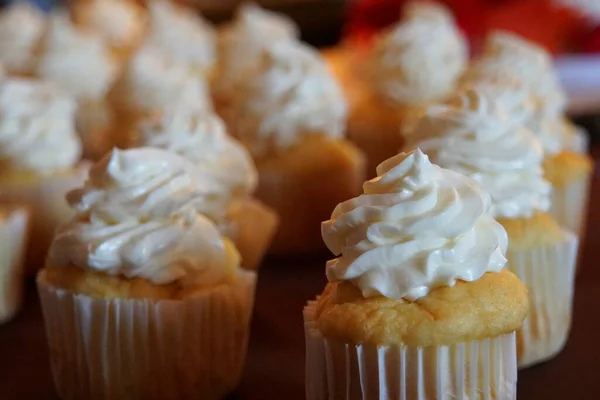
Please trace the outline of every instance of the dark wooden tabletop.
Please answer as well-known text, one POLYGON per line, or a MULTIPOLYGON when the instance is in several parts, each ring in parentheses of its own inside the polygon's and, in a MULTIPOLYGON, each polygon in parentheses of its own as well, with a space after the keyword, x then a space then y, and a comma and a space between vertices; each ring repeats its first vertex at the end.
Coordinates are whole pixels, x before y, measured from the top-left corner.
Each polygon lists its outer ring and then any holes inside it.
MULTIPOLYGON (((238 388, 230 399, 291 400, 304 399, 304 342, 302 308, 307 300, 314 298, 324 287, 324 263, 328 256, 324 255, 311 260, 271 260, 261 269, 245 373, 238 388)), ((597 173, 592 190, 588 230, 584 244, 575 297, 573 325, 569 341, 563 352, 553 360, 519 373, 519 400, 600 400, 600 267, 596 260, 600 260, 600 210, 594 206, 600 201, 600 177, 597 173)), ((40 309, 34 287, 30 282, 24 309, 16 319, 0 328, 0 400, 56 399, 51 377, 40 309)))

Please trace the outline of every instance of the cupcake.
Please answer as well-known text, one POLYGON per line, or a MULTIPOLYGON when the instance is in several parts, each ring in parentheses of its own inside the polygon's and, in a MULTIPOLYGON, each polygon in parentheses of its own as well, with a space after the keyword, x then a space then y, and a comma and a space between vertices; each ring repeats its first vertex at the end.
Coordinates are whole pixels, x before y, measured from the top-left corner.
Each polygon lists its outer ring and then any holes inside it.
POLYGON ((268 248, 279 224, 277 216, 271 209, 252 197, 257 185, 257 172, 251 157, 243 146, 235 139, 227 134, 224 123, 213 111, 182 107, 170 107, 141 121, 138 146, 157 147, 179 154, 193 163, 210 184, 206 185, 207 199, 201 206, 200 211, 218 225, 222 233, 233 241, 242 258, 242 267, 249 269, 256 270, 268 248))
POLYGON ((163 52, 164 56, 188 65, 197 73, 208 78, 212 73, 216 58, 215 43, 216 39, 214 30, 210 23, 198 15, 197 11, 177 5, 165 0, 154 0, 149 3, 149 19, 148 30, 145 43, 157 47, 163 52))
POLYGON ((462 175, 433 165, 419 150, 409 153, 401 153, 378 165, 377 177, 363 184, 364 194, 338 205, 329 220, 322 224, 323 240, 337 257, 327 263, 326 270, 329 282, 323 294, 304 309, 307 354, 306 383, 307 399, 483 399, 516 399, 516 333, 528 311, 527 290, 514 274, 503 268, 506 262, 504 254, 508 243, 506 232, 490 215, 490 197, 476 182, 462 175))
POLYGON ((29 210, 25 207, 11 207, 0 203, 0 325, 7 322, 16 315, 20 308, 22 302, 24 277, 25 276, 24 265, 25 248, 27 244, 28 232, 29 210))
POLYGON ((104 43, 101 37, 94 33, 77 27, 69 20, 67 15, 58 13, 51 17, 48 31, 42 42, 40 54, 38 58, 35 74, 42 79, 51 81, 57 84, 74 96, 78 103, 76 117, 76 127, 82 141, 84 157, 94 160, 101 157, 112 148, 111 131, 114 122, 112 112, 106 99, 106 95, 117 76, 117 63, 104 43))
POLYGON ((234 100, 229 126, 230 130, 250 152, 257 166, 259 181, 256 197, 276 211, 280 218, 280 228, 274 240, 272 252, 279 254, 312 252, 322 248, 318 225, 337 203, 356 194, 364 177, 364 155, 343 137, 346 119, 346 104, 339 88, 318 53, 298 42, 289 41, 276 43, 264 52, 261 63, 251 76, 239 86, 237 96, 234 100))
POLYGON ((117 128, 114 132, 114 139, 118 147, 125 148, 130 147, 136 140, 135 136, 139 121, 155 112, 177 104, 210 109, 212 107, 206 81, 190 69, 188 65, 167 57, 156 46, 144 45, 134 53, 126 65, 122 74, 110 92, 109 97, 112 106, 115 111, 117 128))
POLYGON ((20 206, 29 206, 32 212, 31 219, 31 232, 27 254, 27 266, 41 266, 56 226, 69 219, 72 212, 64 199, 64 194, 84 181, 88 169, 86 163, 80 163, 81 144, 75 131, 74 122, 75 103, 69 96, 51 83, 17 78, 11 78, 0 82, 0 201, 13 203, 20 206))
POLYGON ((260 61, 260 56, 264 49, 277 42, 295 39, 299 36, 299 29, 292 21, 283 15, 265 10, 253 3, 243 3, 237 10, 233 21, 228 24, 219 31, 217 44, 218 56, 218 62, 212 88, 212 92, 216 109, 223 118, 227 119, 230 103, 236 95, 236 88, 238 83, 244 80, 248 73, 254 69, 260 61))
POLYGON ((28 2, 20 1, 11 4, 3 9, 0 13, 0 59, 9 74, 14 75, 28 76, 33 72, 40 39, 45 31, 46 25, 46 21, 43 12, 28 2))
POLYGON ((120 60, 125 60, 128 56, 136 47, 144 35, 146 28, 146 11, 135 2, 124 0, 88 0, 73 2, 71 10, 72 18, 76 24, 89 30, 100 36, 110 48, 115 56, 120 60))
POLYGON ((141 148, 109 153, 91 169, 89 178, 83 187, 70 193, 67 199, 77 213, 72 220, 58 229, 47 261, 37 280, 51 356, 50 361, 58 396, 63 399, 147 399, 151 398, 220 399, 237 385, 244 363, 256 278, 255 273, 241 270, 239 256, 234 246, 220 234, 212 222, 194 208, 205 201, 204 189, 193 165, 176 154, 158 149, 141 148))
POLYGON ((348 128, 348 138, 366 153, 368 160, 368 173, 374 174, 376 165, 394 155, 403 143, 403 137, 399 129, 415 120, 420 114, 424 105, 443 98, 451 93, 467 62, 467 47, 464 39, 456 27, 450 11, 441 5, 433 3, 410 3, 404 10, 404 15, 399 23, 381 34, 376 40, 362 67, 366 89, 359 95, 352 98, 348 128))
POLYGON ((414 137, 421 140, 410 147, 417 146, 431 158, 432 162, 470 177, 478 182, 491 196, 492 204, 490 212, 506 230, 509 240, 507 268, 516 274, 526 285, 529 291, 530 307, 529 315, 517 335, 519 367, 526 367, 554 357, 564 347, 570 331, 576 257, 578 240, 575 235, 560 228, 559 224, 549 215, 551 186, 544 178, 542 168, 543 148, 528 129, 508 117, 494 92, 479 87, 456 94, 447 104, 431 106, 416 127, 414 137))

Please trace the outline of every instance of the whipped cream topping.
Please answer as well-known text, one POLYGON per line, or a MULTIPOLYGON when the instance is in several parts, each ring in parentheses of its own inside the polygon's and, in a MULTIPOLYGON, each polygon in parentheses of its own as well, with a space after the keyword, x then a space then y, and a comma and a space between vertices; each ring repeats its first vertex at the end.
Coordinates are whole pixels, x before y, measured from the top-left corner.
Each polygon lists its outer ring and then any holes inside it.
POLYGON ((35 59, 35 53, 37 46, 46 26, 46 21, 43 13, 28 2, 21 1, 12 3, 0 12, 0 58, 6 69, 11 74, 26 74, 31 72, 35 59))
POLYGON ((197 205, 203 201, 205 192, 195 167, 181 156, 159 149, 142 148, 124 151, 114 150, 93 166, 84 187, 69 193, 67 199, 76 212, 75 219, 58 229, 51 250, 52 264, 58 266, 72 265, 117 276, 144 278, 156 284, 165 284, 177 281, 182 285, 213 284, 221 281, 225 273, 225 248, 218 230, 210 220, 197 212, 197 205))
POLYGON ((139 38, 143 35, 145 28, 145 19, 144 10, 133 2, 125 0, 90 0, 80 5, 78 4, 75 9, 75 18, 79 24, 85 27, 99 35, 111 46, 116 47, 129 47, 135 44, 139 38))
MULTIPOLYGON (((211 111, 178 107, 172 107, 165 111, 154 115, 150 118, 141 122, 140 126, 141 146, 156 147, 171 151, 181 155, 190 161, 199 168, 201 174, 215 177, 215 186, 219 191, 211 196, 216 202, 219 210, 232 200, 248 196, 253 192, 257 184, 257 171, 249 154, 243 146, 227 133, 224 123, 216 114, 211 111)), ((217 219, 213 214, 213 219, 217 219)))
POLYGON ((149 25, 146 43, 160 48, 166 55, 200 70, 207 72, 212 68, 216 57, 215 45, 216 37, 212 26, 193 10, 181 7, 169 1, 155 0, 149 3, 149 25))
POLYGON ((240 86, 238 95, 234 102, 232 117, 235 134, 254 156, 259 158, 268 154, 282 151, 301 141, 304 136, 314 134, 326 135, 335 138, 341 138, 346 124, 347 106, 341 89, 334 79, 325 62, 318 53, 298 42, 289 42, 277 43, 265 51, 261 64, 253 76, 240 86))
POLYGON ((17 170, 33 171, 39 174, 49 174, 75 166, 81 155, 81 144, 75 130, 75 113, 76 105, 74 100, 55 85, 46 82, 14 78, 5 80, 0 83, 0 163, 2 167, 17 170))
POLYGON ((298 37, 299 31, 293 21, 282 15, 261 8, 253 3, 244 3, 237 9, 234 21, 221 31, 218 38, 219 54, 219 69, 215 86, 215 91, 222 96, 235 96, 235 88, 238 82, 244 79, 256 66, 260 59, 261 53, 268 47, 280 41, 292 40, 298 37))
POLYGON ((89 31, 80 29, 71 22, 66 14, 57 13, 51 17, 49 28, 44 40, 43 47, 37 66, 37 75, 43 78, 54 82, 68 91, 78 99, 102 99, 116 78, 117 70, 117 62, 112 59, 110 51, 105 45, 101 37, 89 31))
POLYGON ((402 20, 377 39, 366 65, 366 73, 373 90, 383 98, 394 103, 411 104, 420 104, 436 100, 450 93, 454 88, 457 80, 467 65, 468 53, 465 41, 455 25, 449 10, 440 5, 432 3, 416 3, 406 7, 402 20))
POLYGON ((495 97, 495 90, 487 91, 481 87, 476 90, 471 89, 458 94, 448 104, 431 106, 416 127, 413 136, 419 142, 411 144, 410 149, 417 146, 431 158, 432 162, 470 177, 476 181, 491 195, 492 201, 491 213, 494 217, 511 218, 527 218, 539 211, 548 211, 550 204, 551 185, 543 179, 542 161, 543 157, 543 148, 530 131, 515 121, 510 119, 495 97))
POLYGON ((487 272, 499 272, 507 262, 504 256, 508 243, 506 231, 488 214, 491 204, 489 195, 474 181, 458 173, 443 169, 430 163, 426 155, 418 150, 410 153, 400 153, 377 166, 377 177, 365 183, 363 187, 364 194, 340 204, 334 210, 331 219, 322 223, 322 234, 326 245, 336 255, 342 256, 328 262, 326 268, 328 280, 332 282, 351 281, 366 297, 383 296, 395 299, 404 298, 413 302, 439 286, 454 286, 457 280, 472 281, 479 279, 487 272))
POLYGON ((193 73, 187 65, 165 56, 160 50, 153 46, 144 46, 137 51, 130 60, 118 85, 119 101, 125 107, 133 111, 146 112, 165 108, 175 104, 204 108, 212 108, 206 83, 200 77, 193 73))

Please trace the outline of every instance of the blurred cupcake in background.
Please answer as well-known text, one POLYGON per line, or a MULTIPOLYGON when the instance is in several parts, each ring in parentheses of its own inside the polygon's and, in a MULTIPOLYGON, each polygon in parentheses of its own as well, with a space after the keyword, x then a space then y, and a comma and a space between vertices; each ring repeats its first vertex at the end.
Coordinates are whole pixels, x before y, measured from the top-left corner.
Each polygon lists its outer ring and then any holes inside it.
POLYGON ((82 183, 87 175, 87 164, 80 163, 81 153, 81 142, 75 131, 75 113, 76 105, 73 99, 58 87, 48 82, 16 78, 6 78, 0 85, 0 201, 28 207, 32 210, 31 233, 27 255, 27 264, 31 267, 41 267, 53 234, 57 226, 70 218, 72 214, 64 198, 66 192, 82 183))
POLYGON ((212 399, 222 398, 237 385, 243 368, 252 312, 256 273, 240 269, 240 256, 228 239, 222 237, 212 222, 197 211, 196 206, 204 203, 206 196, 203 180, 189 161, 174 153, 158 149, 141 148, 126 151, 114 150, 94 166, 84 186, 69 193, 68 199, 76 214, 72 220, 57 230, 47 262, 37 279, 51 357, 50 361, 55 384, 59 397, 69 399, 143 398, 212 399))
POLYGON ((28 76, 32 74, 35 64, 40 41, 46 29, 46 20, 43 12, 27 1, 19 1, 3 8, 0 12, 0 60, 9 75, 28 76))
POLYGON ((364 183, 363 194, 337 205, 329 220, 322 223, 323 239, 336 258, 326 264, 328 284, 323 294, 304 308, 307 356, 306 375, 306 393, 309 400, 340 398, 393 399, 493 398, 506 400, 516 398, 517 367, 515 332, 521 325, 528 311, 527 289, 514 274, 503 268, 506 262, 507 233, 490 215, 491 198, 474 180, 431 164, 426 155, 418 151, 399 154, 379 165, 376 178, 364 183))
POLYGON ((281 226, 275 239, 272 251, 279 254, 286 253, 315 252, 322 247, 318 225, 337 203, 356 194, 364 177, 364 155, 344 138, 347 110, 342 93, 319 53, 299 42, 283 41, 269 47, 261 54, 259 66, 239 86, 231 108, 230 130, 250 152, 257 166, 259 174, 259 183, 256 196, 279 214, 281 226))
POLYGON ((135 2, 127 0, 88 0, 72 2, 71 12, 72 18, 76 24, 89 30, 102 37, 119 61, 124 61, 138 45, 145 34, 147 17, 146 10, 135 2))
POLYGON ((278 218, 274 211, 264 205, 253 197, 258 179, 256 168, 250 155, 240 143, 228 134, 222 120, 211 110, 175 106, 150 116, 140 122, 138 147, 157 147, 177 153, 189 160, 197 167, 199 173, 212 183, 203 189, 207 192, 205 201, 199 205, 201 212, 213 220, 223 234, 232 240, 241 255, 243 268, 256 270, 260 264, 270 245, 278 226, 278 218))
POLYGON ((23 290, 25 275, 25 265, 24 261, 29 232, 28 228, 30 213, 27 206, 12 206, 4 204, 0 204, 0 325, 4 324, 14 317, 21 307, 23 300, 23 290))
POLYGON ((458 93, 445 104, 431 105, 416 126, 413 137, 419 139, 408 148, 418 147, 430 157, 432 162, 470 177, 479 183, 492 197, 491 215, 506 229, 509 239, 507 268, 516 274, 526 285, 529 291, 530 309, 527 319, 517 334, 519 367, 526 367, 554 357, 565 346, 570 330, 578 238, 573 233, 564 231, 549 213, 551 185, 544 180, 542 167, 543 149, 532 133, 518 121, 512 120, 503 108, 508 101, 499 101, 498 91, 481 85, 458 93))
POLYGON ((83 154, 86 159, 97 160, 113 147, 111 133, 114 122, 114 116, 106 97, 109 90, 117 77, 118 65, 116 60, 100 36, 94 32, 78 27, 71 22, 67 14, 57 12, 50 17, 49 28, 42 42, 40 51, 35 70, 36 76, 55 83, 65 89, 77 100, 76 127, 83 144, 83 154))
POLYGON ((216 52, 215 47, 216 35, 212 26, 198 14, 196 10, 186 8, 165 0, 153 0, 148 3, 149 15, 148 31, 144 43, 159 49, 163 52, 164 56, 181 63, 189 65, 195 72, 206 78, 211 77, 216 59, 216 52))
POLYGON ((284 15, 265 10, 253 3, 243 3, 237 10, 233 20, 218 31, 218 62, 213 82, 212 91, 216 109, 223 118, 227 120, 232 99, 236 96, 237 84, 244 81, 260 61, 261 54, 266 48, 282 40, 296 39, 299 35, 299 30, 292 20, 284 15))

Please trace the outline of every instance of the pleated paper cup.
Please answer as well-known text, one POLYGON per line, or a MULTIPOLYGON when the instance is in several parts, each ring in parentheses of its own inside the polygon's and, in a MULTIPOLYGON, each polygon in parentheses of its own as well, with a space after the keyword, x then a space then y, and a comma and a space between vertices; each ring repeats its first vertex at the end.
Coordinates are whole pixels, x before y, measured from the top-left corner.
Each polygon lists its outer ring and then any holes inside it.
POLYGON ((6 322, 16 315, 19 310, 22 303, 24 276, 24 265, 23 261, 28 235, 28 231, 29 211, 23 207, 4 209, 4 206, 0 211, 0 320, 0 324, 6 322))
POLYGON ((516 400, 517 367, 516 354, 516 340, 514 332, 503 336, 453 345, 416 348, 392 346, 355 345, 328 340, 322 336, 316 326, 316 302, 309 302, 304 311, 306 346, 306 400, 421 400, 444 399, 479 400, 516 400))
POLYGON ((72 293, 50 286, 43 270, 38 276, 38 284, 50 353, 51 367, 58 395, 63 399, 111 400, 116 399, 174 399, 219 399, 234 389, 240 378, 245 359, 256 279, 256 273, 242 270, 236 284, 218 286, 211 290, 180 300, 153 301, 130 299, 101 299, 72 293))
POLYGON ((589 192, 591 184, 590 180, 591 176, 589 175, 584 178, 572 181, 562 186, 553 188, 550 213, 559 224, 561 226, 581 236, 585 228, 589 192))
POLYGON ((529 313, 517 335, 519 368, 524 368, 547 360, 558 354, 563 349, 570 333, 575 271, 578 243, 578 239, 573 233, 565 232, 564 239, 559 243, 553 246, 542 246, 526 251, 514 251, 509 248, 507 254, 508 263, 507 268, 517 275, 528 288, 530 305, 529 313))

